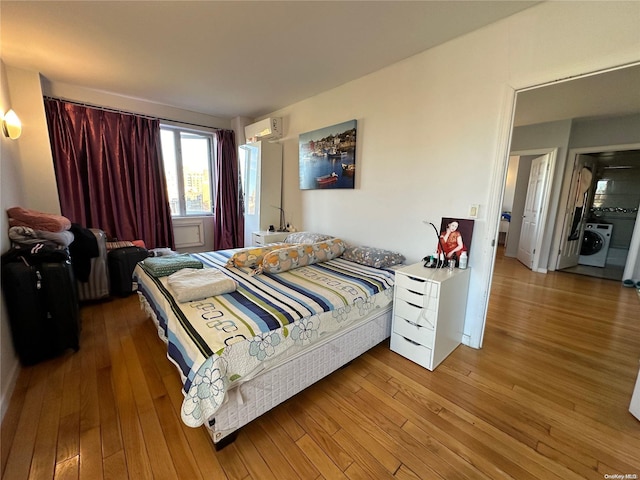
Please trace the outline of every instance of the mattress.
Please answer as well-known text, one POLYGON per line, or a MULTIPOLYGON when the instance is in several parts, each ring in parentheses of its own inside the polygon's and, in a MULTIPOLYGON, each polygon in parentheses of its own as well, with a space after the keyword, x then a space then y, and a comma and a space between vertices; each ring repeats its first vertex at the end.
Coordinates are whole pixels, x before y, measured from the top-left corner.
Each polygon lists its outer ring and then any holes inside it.
POLYGON ((154 277, 141 262, 133 273, 142 304, 156 324, 160 336, 167 343, 168 357, 177 367, 182 377, 184 399, 181 415, 185 424, 196 428, 211 418, 226 400, 230 390, 283 362, 288 358, 352 326, 392 303, 394 271, 369 267, 338 258, 277 274, 254 275, 249 268, 224 268, 236 249, 190 255, 208 268, 217 268, 236 281, 238 286, 235 292, 186 303, 178 303, 173 297, 165 277, 154 277))

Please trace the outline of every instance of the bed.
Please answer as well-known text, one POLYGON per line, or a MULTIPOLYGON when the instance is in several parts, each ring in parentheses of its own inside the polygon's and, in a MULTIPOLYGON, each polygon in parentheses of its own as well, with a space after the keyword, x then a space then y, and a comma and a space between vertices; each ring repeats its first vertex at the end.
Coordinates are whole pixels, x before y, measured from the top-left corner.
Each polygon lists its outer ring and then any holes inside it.
POLYGON ((166 276, 156 276, 143 261, 134 270, 141 305, 154 322, 160 336, 167 346, 167 357, 177 368, 182 378, 184 399, 180 413, 184 423, 193 427, 206 426, 217 449, 231 442, 241 427, 347 363, 390 336, 394 275, 393 268, 378 268, 351 261, 342 256, 277 273, 256 274, 254 268, 229 266, 239 249, 189 254, 189 259, 202 264, 203 269, 216 269, 234 281, 237 287, 232 292, 183 303, 178 302, 166 276))

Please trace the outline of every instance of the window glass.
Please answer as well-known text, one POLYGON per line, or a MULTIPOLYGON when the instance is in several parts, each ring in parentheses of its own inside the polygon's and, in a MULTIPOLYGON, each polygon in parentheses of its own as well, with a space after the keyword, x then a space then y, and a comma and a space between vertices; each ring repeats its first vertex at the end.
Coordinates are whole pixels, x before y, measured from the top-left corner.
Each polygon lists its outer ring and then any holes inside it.
POLYGON ((247 145, 244 145, 239 148, 239 155, 240 177, 242 180, 242 189, 244 196, 244 210, 247 215, 256 215, 257 177, 257 152, 255 148, 247 145))
POLYGON ((210 173, 210 143, 209 138, 191 133, 180 132, 180 136, 183 166, 183 174, 186 214, 189 215, 206 214, 212 212, 212 203, 210 173))
POLYGON ((178 167, 176 161, 176 149, 174 136, 174 132, 169 130, 161 130, 161 139, 164 167, 167 186, 167 190, 172 216, 180 215, 180 190, 178 180, 178 167))
POLYGON ((161 141, 167 187, 172 216, 211 215, 213 211, 212 177, 213 153, 214 136, 207 132, 199 132, 161 125, 161 141))

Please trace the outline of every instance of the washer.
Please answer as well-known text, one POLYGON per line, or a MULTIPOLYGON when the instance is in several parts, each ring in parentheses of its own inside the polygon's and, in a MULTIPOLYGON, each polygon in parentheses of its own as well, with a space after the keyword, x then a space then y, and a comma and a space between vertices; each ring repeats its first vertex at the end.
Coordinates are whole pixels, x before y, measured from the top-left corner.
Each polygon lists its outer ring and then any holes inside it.
POLYGON ((601 267, 605 266, 611 239, 613 225, 609 224, 587 223, 585 229, 578 263, 582 265, 587 265, 601 267))

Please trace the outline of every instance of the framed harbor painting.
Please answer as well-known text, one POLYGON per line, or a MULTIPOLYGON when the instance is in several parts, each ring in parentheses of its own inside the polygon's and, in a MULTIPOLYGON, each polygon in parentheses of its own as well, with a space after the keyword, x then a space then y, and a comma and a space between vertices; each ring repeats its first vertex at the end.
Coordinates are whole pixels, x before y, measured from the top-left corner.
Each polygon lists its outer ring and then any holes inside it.
POLYGON ((299 184, 301 190, 320 189, 353 189, 355 184, 356 158, 356 144, 357 120, 352 120, 342 123, 312 131, 299 135, 299 184))

